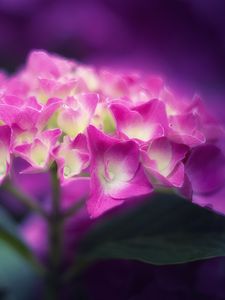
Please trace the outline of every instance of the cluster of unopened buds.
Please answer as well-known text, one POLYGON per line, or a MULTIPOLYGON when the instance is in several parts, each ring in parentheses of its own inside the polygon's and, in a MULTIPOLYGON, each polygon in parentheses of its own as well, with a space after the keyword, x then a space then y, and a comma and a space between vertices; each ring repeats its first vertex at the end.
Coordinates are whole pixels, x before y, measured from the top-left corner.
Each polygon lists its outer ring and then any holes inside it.
MULTIPOLYGON (((206 110, 199 97, 195 96, 191 101, 183 100, 174 96, 159 77, 152 77, 137 73, 123 73, 97 69, 39 51, 30 53, 26 66, 13 76, 0 75, 0 182, 10 175, 13 157, 18 156, 27 161, 30 166, 22 172, 27 173, 46 172, 55 161, 57 165, 58 177, 62 186, 69 181, 75 181, 82 178, 90 183, 90 195, 87 201, 88 212, 92 217, 96 217, 108 210, 132 198, 141 197, 152 193, 154 189, 163 188, 171 188, 188 198, 192 197, 196 184, 192 179, 196 179, 197 175, 192 173, 193 166, 199 149, 203 149, 207 153, 214 153, 218 142, 224 134, 223 128, 206 110)), ((224 180, 223 175, 219 180, 224 180)))

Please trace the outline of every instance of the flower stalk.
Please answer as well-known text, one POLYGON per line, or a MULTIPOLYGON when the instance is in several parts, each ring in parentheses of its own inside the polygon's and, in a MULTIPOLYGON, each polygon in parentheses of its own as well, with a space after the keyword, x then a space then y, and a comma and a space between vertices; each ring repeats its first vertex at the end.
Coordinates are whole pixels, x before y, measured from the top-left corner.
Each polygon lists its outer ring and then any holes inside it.
POLYGON ((60 184, 57 175, 57 167, 55 162, 50 169, 52 181, 52 207, 50 215, 48 219, 49 249, 49 271, 47 283, 48 284, 47 288, 48 292, 47 295, 47 299, 52 299, 56 300, 60 298, 61 280, 60 276, 61 272, 61 265, 63 234, 63 221, 60 204, 60 184))
POLYGON ((43 273, 46 277, 46 299, 53 299, 55 300, 60 299, 60 292, 62 284, 63 278, 61 274, 63 250, 63 230, 64 222, 69 218, 74 215, 83 207, 84 201, 83 199, 73 205, 64 211, 62 211, 61 206, 61 194, 60 181, 57 175, 57 164, 53 163, 50 169, 51 178, 52 186, 52 190, 51 209, 49 213, 45 211, 39 203, 34 199, 25 194, 15 186, 13 184, 9 179, 5 180, 4 185, 3 183, 2 188, 13 196, 32 212, 37 214, 44 218, 48 225, 49 249, 48 258, 49 256, 48 270, 43 273))

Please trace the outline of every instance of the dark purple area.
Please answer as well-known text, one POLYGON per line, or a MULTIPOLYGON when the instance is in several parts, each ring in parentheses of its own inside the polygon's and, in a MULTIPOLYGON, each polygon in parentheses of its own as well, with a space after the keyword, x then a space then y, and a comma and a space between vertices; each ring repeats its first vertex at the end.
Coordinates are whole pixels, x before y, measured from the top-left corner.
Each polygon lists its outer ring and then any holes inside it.
POLYGON ((29 50, 33 48, 42 48, 85 60, 98 61, 105 64, 120 60, 132 65, 151 67, 155 70, 161 72, 192 82, 195 86, 204 85, 210 85, 215 88, 221 87, 225 79, 225 25, 224 21, 225 5, 224 0, 208 1, 194 1, 138 0, 130 1, 96 0, 92 1, 88 0, 79 1, 65 0, 50 1, 36 0, 2 0, 0 4, 1 40, 0 45, 1 65, 7 64, 12 68, 21 63, 29 50))
POLYGON ((154 266, 133 261, 111 261, 101 262, 92 266, 85 275, 85 283, 82 289, 86 290, 87 299, 96 300, 115 300, 148 300, 146 299, 160 300, 221 300, 225 299, 225 289, 224 285, 225 277, 225 258, 217 258, 206 261, 189 263, 185 264, 168 266, 154 266))

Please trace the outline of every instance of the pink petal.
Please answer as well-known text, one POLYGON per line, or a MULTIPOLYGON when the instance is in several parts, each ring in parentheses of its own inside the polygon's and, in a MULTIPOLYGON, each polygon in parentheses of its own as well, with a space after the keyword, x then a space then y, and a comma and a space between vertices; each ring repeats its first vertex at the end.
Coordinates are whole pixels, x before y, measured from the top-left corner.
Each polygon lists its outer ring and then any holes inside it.
POLYGON ((10 148, 11 134, 11 129, 10 127, 6 125, 2 125, 1 127, 0 125, 0 140, 1 144, 2 144, 8 149, 10 148))
POLYGON ((167 178, 167 179, 174 187, 178 187, 179 188, 183 186, 184 180, 184 167, 183 163, 178 163, 172 172, 167 178))
POLYGON ((42 110, 42 105, 38 103, 37 99, 34 97, 29 97, 26 102, 26 105, 30 107, 39 111, 42 110))
POLYGON ((72 148, 75 148, 83 152, 88 152, 88 148, 87 139, 85 135, 81 133, 79 134, 78 134, 74 140, 73 140, 71 144, 72 144, 72 148))
POLYGON ((53 99, 49 99, 46 105, 44 106, 42 111, 41 112, 37 122, 36 127, 41 129, 45 127, 48 121, 55 112, 61 105, 62 101, 56 98, 51 98, 53 99))
POLYGON ((124 178, 125 177, 127 181, 132 179, 134 176, 138 168, 139 164, 139 150, 138 146, 135 142, 131 141, 126 141, 128 142, 123 142, 117 143, 111 146, 104 154, 104 162, 106 170, 109 166, 112 166, 112 168, 116 169, 116 172, 119 172, 119 176, 124 178))
POLYGON ((131 109, 127 108, 125 105, 117 103, 110 105, 110 108, 115 118, 117 126, 117 130, 123 133, 129 138, 136 139, 142 141, 148 141, 152 139, 160 137, 164 135, 164 130, 167 129, 168 124, 167 119, 165 112, 165 108, 162 102, 157 100, 152 100, 148 102, 139 106, 134 107, 131 109))
POLYGON ((86 94, 81 94, 77 96, 81 105, 83 106, 85 110, 87 110, 91 117, 94 113, 99 100, 99 96, 98 94, 84 93, 86 94))
POLYGON ((52 75, 53 77, 58 78, 60 74, 59 70, 51 57, 46 53, 42 51, 33 51, 30 55, 28 59, 28 66, 29 70, 36 74, 48 75, 52 75))
POLYGON ((185 166, 186 173, 192 185, 193 191, 199 194, 206 193, 210 193, 215 191, 224 186, 225 178, 225 156, 223 152, 217 147, 213 145, 203 145, 193 149, 191 154, 185 166))
POLYGON ((58 175, 61 181, 61 182, 68 181, 71 177, 79 175, 82 171, 88 167, 90 154, 87 147, 87 143, 86 136, 80 133, 73 141, 68 137, 64 137, 63 142, 53 150, 53 155, 58 165, 58 175))
POLYGON ((157 139, 152 142, 147 150, 143 148, 141 151, 142 162, 144 167, 152 179, 158 181, 155 183, 167 186, 171 186, 180 187, 183 185, 184 177, 184 168, 181 162, 185 157, 188 150, 187 146, 181 144, 177 144, 170 142, 167 138, 163 137, 164 138, 157 139))
POLYGON ((151 184, 147 178, 141 166, 140 166, 134 177, 129 181, 125 182, 121 182, 119 187, 115 191, 113 188, 110 192, 110 196, 113 198, 118 200, 123 199, 127 199, 140 196, 141 197, 149 194, 153 192, 153 188, 151 184))
POLYGON ((24 100, 16 96, 12 95, 6 95, 3 100, 5 104, 11 105, 13 106, 20 107, 24 104, 24 100))
POLYGON ((20 128, 17 124, 13 124, 11 128, 12 128, 12 143, 13 147, 15 147, 24 144, 31 143, 32 141, 35 137, 37 133, 37 129, 36 128, 32 128, 28 130, 24 130, 20 128))
POLYGON ((15 116, 17 116, 18 115, 20 111, 19 108, 16 107, 12 105, 4 104, 0 104, 0 119, 6 124, 10 126, 15 122, 15 116))
POLYGON ((201 131, 198 130, 198 120, 197 116, 190 113, 189 114, 179 115, 170 117, 170 124, 171 128, 169 133, 169 137, 175 142, 179 143, 183 143, 191 147, 194 147, 202 144, 205 143, 206 139, 204 135, 201 131))
POLYGON ((45 143, 49 144, 50 146, 54 146, 56 143, 61 134, 62 133, 60 129, 56 128, 57 129, 52 129, 43 131, 40 135, 40 139, 45 143))
POLYGON ((61 187, 62 195, 62 206, 63 208, 67 208, 69 207, 78 201, 87 199, 89 197, 90 191, 90 179, 86 177, 85 178, 79 177, 65 182, 61 187))
POLYGON ((0 183, 2 182, 5 177, 8 173, 10 168, 10 150, 11 132, 11 128, 6 125, 2 125, 4 126, 0 126, 0 183))
POLYGON ((109 106, 115 118, 117 125, 118 130, 121 131, 131 126, 133 127, 138 126, 141 124, 142 124, 143 120, 140 114, 129 109, 123 105, 121 104, 113 104, 109 106))
POLYGON ((98 157, 102 157, 106 150, 116 142, 120 142, 120 140, 114 138, 108 135, 106 135, 99 130, 95 127, 91 125, 89 125, 88 129, 87 127, 88 141, 91 153, 93 159, 95 159, 98 157))
POLYGON ((153 123, 157 123, 161 124, 164 129, 167 130, 168 125, 168 121, 165 106, 165 104, 161 101, 157 99, 153 99, 139 106, 134 107, 133 110, 138 112, 143 118, 146 123, 150 122, 153 123))
POLYGON ((97 176, 93 173, 90 184, 91 184, 91 195, 87 202, 87 208, 88 212, 92 218, 95 218, 112 208, 120 205, 125 201, 123 200, 116 200, 107 195, 105 195, 99 183, 99 180, 97 176))
POLYGON ((34 128, 37 123, 40 113, 40 112, 35 109, 28 107, 27 107, 22 110, 20 110, 15 116, 14 114, 14 119, 13 123, 17 124, 21 129, 25 129, 23 130, 34 128))

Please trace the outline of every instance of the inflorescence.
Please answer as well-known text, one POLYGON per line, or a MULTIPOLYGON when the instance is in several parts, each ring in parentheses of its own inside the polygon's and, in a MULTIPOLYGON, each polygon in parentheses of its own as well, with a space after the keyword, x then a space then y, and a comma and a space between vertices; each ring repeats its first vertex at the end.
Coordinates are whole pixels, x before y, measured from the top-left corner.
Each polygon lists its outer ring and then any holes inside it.
POLYGON ((27 161, 30 166, 22 172, 30 173, 47 171, 55 160, 57 166, 59 179, 62 186, 66 182, 84 177, 90 182, 90 196, 87 202, 88 211, 93 218, 129 199, 150 194, 157 188, 171 188, 188 198, 192 197, 193 187, 191 172, 196 149, 200 147, 214 147, 224 133, 223 129, 217 121, 209 114, 198 96, 189 101, 185 101, 175 96, 165 85, 161 78, 135 73, 114 72, 103 69, 96 69, 40 51, 35 51, 30 54, 26 66, 13 76, 0 75, 0 182, 9 176, 13 157, 18 156, 27 161))

